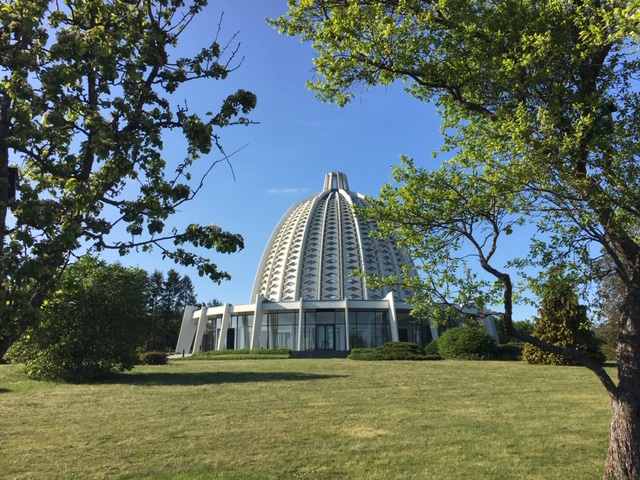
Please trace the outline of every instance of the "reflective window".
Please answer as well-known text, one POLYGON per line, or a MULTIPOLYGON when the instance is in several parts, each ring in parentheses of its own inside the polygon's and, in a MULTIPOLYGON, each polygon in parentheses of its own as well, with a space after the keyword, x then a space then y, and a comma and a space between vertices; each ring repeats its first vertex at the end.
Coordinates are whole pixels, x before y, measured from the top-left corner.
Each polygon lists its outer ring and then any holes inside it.
POLYGON ((207 320, 206 327, 202 342, 202 350, 207 351, 216 350, 217 341, 219 334, 219 330, 221 322, 221 316, 217 317, 209 318, 207 320))
POLYGON ((266 348, 288 348, 294 350, 297 342, 298 320, 298 312, 274 312, 265 315, 263 321, 263 325, 261 333, 261 347, 266 348))
POLYGON ((412 317, 409 313, 409 311, 398 311, 398 325, 399 341, 404 342, 412 342, 424 347, 432 340, 432 336, 428 319, 412 317))
POLYGON ((229 327, 227 331, 227 336, 225 345, 226 349, 251 349, 251 336, 253 320, 253 314, 243 313, 245 314, 232 315, 229 327))
POLYGON ((391 340, 390 324, 387 317, 387 311, 381 310, 349 310, 349 339, 351 348, 371 348, 380 346, 391 340))
POLYGON ((304 350, 346 350, 346 342, 345 315, 343 310, 321 309, 323 310, 308 310, 304 312, 303 339, 301 347, 304 350))

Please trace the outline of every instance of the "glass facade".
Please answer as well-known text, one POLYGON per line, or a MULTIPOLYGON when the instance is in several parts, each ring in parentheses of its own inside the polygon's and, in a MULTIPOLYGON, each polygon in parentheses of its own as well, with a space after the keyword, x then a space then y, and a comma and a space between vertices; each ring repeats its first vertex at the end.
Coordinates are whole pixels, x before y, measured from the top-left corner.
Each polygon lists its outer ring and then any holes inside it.
POLYGON ((370 348, 380 346, 392 340, 389 321, 386 310, 349 310, 349 339, 351 348, 370 348))
POLYGON ((297 350, 298 326, 298 312, 273 312, 264 315, 260 339, 260 344, 261 348, 288 348, 293 350, 297 350))
POLYGON ((227 335, 227 349, 251 349, 251 337, 253 321, 253 314, 245 313, 244 314, 232 315, 231 322, 227 335))
POLYGON ((322 310, 305 310, 304 315, 303 334, 301 350, 346 350, 346 338, 345 315, 343 310, 324 309, 322 310))
POLYGON ((202 342, 202 350, 205 351, 215 350, 217 345, 221 327, 222 320, 222 316, 215 316, 217 317, 208 318, 204 335, 202 342))
MULTIPOLYGON (((345 310, 332 308, 330 309, 309 309, 303 311, 301 323, 299 311, 278 310, 264 312, 259 341, 259 348, 271 349, 276 348, 287 348, 293 350, 332 350, 343 351, 347 350, 347 337, 350 348, 370 348, 380 346, 392 340, 389 312, 383 309, 348 309, 348 330, 345 310)), ((231 315, 225 338, 221 340, 222 324, 222 314, 208 319, 202 342, 202 350, 216 350, 220 342, 223 350, 250 349, 254 317, 253 312, 244 312, 231 315)), ((412 342, 424 347, 433 339, 428 319, 412 317, 409 309, 397 311, 398 340, 402 342, 412 342)), ((449 325, 440 329, 444 331, 449 325)))
POLYGON ((428 319, 412 317, 409 313, 409 311, 397 311, 397 317, 399 340, 401 342, 410 342, 415 343, 423 347, 433 340, 433 339, 428 319))

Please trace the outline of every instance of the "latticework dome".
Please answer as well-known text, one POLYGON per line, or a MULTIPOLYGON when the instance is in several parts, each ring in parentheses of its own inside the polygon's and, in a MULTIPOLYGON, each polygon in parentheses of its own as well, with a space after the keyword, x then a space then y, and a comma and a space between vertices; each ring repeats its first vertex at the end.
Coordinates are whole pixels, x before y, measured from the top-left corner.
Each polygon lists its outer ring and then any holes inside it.
MULTIPOLYGON (((354 271, 385 276, 395 275, 401 278, 403 265, 412 267, 411 259, 399 249, 394 241, 370 238, 369 234, 374 225, 357 218, 353 205, 363 206, 366 202, 362 194, 350 191, 345 173, 334 172, 327 174, 323 191, 293 206, 284 216, 274 231, 261 260, 253 290, 252 298, 259 294, 271 301, 320 300, 337 300, 342 299, 373 300, 382 298, 389 292, 369 289, 364 279, 350 275, 354 271)), ((409 295, 407 291, 393 290, 396 300, 405 300, 409 295)))

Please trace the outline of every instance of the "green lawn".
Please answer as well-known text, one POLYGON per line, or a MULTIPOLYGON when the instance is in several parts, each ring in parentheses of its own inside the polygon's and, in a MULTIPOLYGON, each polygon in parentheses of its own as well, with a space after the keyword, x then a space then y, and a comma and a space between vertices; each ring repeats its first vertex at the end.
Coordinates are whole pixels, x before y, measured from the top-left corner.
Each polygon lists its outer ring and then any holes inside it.
POLYGON ((607 395, 594 375, 582 368, 533 366, 517 362, 359 362, 348 360, 273 360, 203 361, 175 361, 167 366, 142 366, 107 383, 92 385, 68 385, 26 380, 19 365, 0 365, 0 477, 14 479, 72 478, 235 479, 564 479, 601 479, 608 442, 609 405, 607 395))

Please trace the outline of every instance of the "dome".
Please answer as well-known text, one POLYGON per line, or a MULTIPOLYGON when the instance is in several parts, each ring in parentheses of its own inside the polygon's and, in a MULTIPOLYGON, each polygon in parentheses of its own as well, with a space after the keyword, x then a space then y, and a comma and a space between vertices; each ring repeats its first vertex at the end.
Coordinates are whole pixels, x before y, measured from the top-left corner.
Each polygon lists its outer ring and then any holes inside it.
MULTIPOLYGON (((354 271, 401 278, 403 274, 416 275, 412 261, 392 238, 378 239, 369 235, 377 226, 358 217, 355 207, 367 206, 365 196, 350 190, 346 175, 340 172, 326 174, 323 191, 292 206, 277 225, 267 245, 258 268, 250 303, 241 305, 226 303, 216 306, 186 306, 176 349, 184 354, 205 350, 220 350, 285 348, 308 358, 324 355, 345 357, 352 348, 374 348, 389 342, 412 342, 424 347, 443 331, 425 317, 414 317, 409 303, 410 293, 402 290, 377 290, 368 288, 365 278, 350 275, 354 271)), ((497 332, 492 316, 484 318, 485 327, 497 340, 497 332)))
MULTIPOLYGON (((353 271, 403 278, 402 266, 408 266, 410 274, 414 275, 412 261, 397 245, 393 239, 383 239, 371 238, 369 234, 376 225, 358 218, 353 207, 367 205, 364 196, 350 190, 346 175, 341 172, 333 172, 326 175, 323 191, 293 205, 280 221, 270 238, 258 269, 251 298, 261 295, 268 301, 322 300, 374 300, 384 298, 390 291, 368 289, 364 278, 352 276, 353 271)), ((410 295, 406 291, 394 290, 393 295, 396 300, 405 301, 410 295)))

